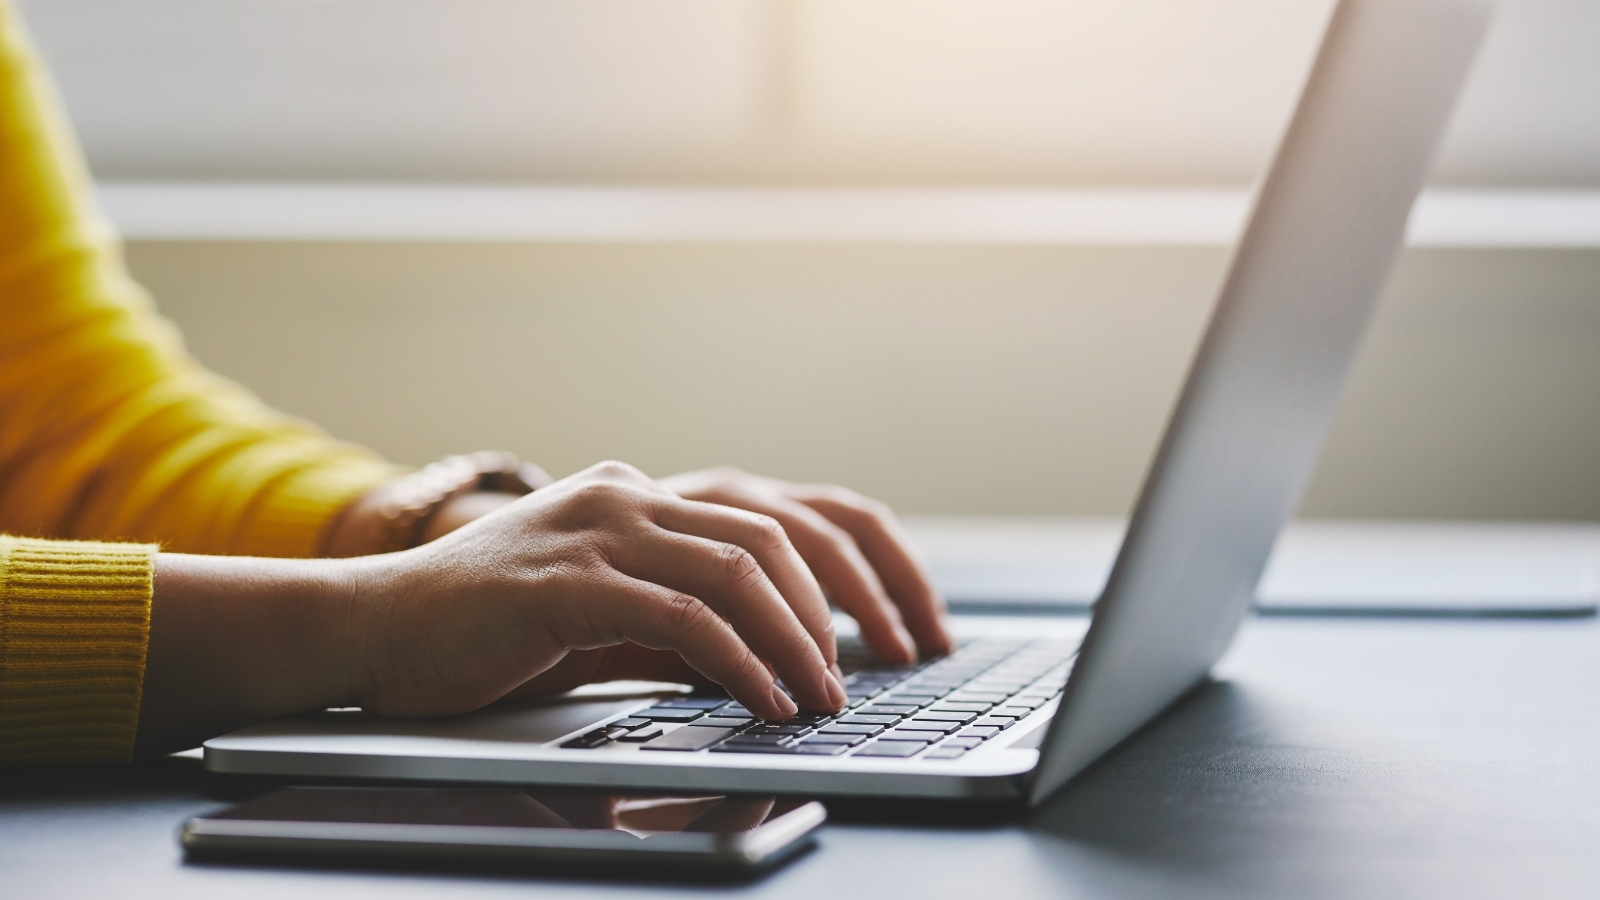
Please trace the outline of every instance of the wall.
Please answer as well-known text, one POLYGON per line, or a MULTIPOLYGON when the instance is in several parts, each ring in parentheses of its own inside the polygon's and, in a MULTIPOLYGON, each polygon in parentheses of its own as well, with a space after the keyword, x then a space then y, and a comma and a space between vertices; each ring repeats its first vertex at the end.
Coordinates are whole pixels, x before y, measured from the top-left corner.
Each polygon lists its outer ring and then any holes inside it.
MULTIPOLYGON (((479 446, 513 449, 563 474, 600 458, 621 457, 657 474, 726 462, 792 478, 841 481, 917 512, 1120 513, 1130 504, 1226 263, 1224 249, 800 245, 796 246, 225 242, 137 242, 130 260, 207 362, 257 388, 271 401, 408 462, 479 446)), ((1413 249, 1399 267, 1355 372, 1307 502, 1312 515, 1600 519, 1600 250, 1413 249)))

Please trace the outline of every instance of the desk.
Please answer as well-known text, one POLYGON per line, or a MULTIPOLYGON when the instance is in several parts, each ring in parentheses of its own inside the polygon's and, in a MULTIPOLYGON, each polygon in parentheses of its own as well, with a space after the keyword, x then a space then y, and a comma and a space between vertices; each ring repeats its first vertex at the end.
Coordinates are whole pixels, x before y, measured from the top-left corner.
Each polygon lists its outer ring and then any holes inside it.
POLYGON ((706 893, 759 898, 1211 897, 1574 897, 1600 897, 1600 624, 1592 619, 1543 621, 1257 620, 1252 621, 1208 685, 1028 818, 978 826, 939 825, 909 816, 837 821, 826 828, 818 850, 757 884, 708 888, 530 878, 319 872, 184 866, 173 834, 181 819, 218 804, 204 796, 198 762, 173 758, 113 769, 13 772, 0 780, 0 891, 8 898, 146 897, 164 900, 262 898, 666 897, 706 893))
MULTIPOLYGON (((1511 522, 1411 522, 1299 520, 1287 524, 1262 575, 1257 608, 1270 614, 1446 616, 1593 616, 1600 601, 1600 524, 1511 522)), ((953 609, 969 612, 1086 612, 1104 587, 1126 530, 1127 521, 1110 518, 923 516, 904 519, 953 609)))

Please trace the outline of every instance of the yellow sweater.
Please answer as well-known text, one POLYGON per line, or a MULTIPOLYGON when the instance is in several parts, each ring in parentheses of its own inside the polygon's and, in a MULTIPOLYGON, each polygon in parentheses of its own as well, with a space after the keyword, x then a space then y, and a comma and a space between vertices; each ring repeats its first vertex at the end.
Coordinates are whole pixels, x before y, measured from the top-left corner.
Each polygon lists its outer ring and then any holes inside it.
POLYGON ((333 441, 310 426, 275 413, 242 389, 205 371, 184 353, 179 337, 126 272, 113 230, 91 203, 92 185, 51 86, 8 0, 0 0, 0 763, 126 758, 130 755, 141 687, 155 546, 175 551, 266 556, 311 556, 340 508, 399 471, 367 451, 333 441))

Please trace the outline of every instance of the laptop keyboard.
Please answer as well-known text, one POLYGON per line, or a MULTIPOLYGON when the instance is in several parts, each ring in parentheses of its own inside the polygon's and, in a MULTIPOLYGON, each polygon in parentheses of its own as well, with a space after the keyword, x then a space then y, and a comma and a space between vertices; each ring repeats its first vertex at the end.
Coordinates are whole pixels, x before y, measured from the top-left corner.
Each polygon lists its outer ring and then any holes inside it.
POLYGON ((1049 639, 980 639, 963 644, 951 655, 908 667, 887 667, 872 660, 858 642, 840 642, 840 664, 850 705, 833 715, 799 715, 780 722, 761 721, 725 695, 697 694, 669 699, 606 724, 560 745, 569 749, 596 749, 612 744, 636 744, 640 750, 657 751, 938 759, 955 759, 1016 724, 1061 693, 1078 642, 1049 639))

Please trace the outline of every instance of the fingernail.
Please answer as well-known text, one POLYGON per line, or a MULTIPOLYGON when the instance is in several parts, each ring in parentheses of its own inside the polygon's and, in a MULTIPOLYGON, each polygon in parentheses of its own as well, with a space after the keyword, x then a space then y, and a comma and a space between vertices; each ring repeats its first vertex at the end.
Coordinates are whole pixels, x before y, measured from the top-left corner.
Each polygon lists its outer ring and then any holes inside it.
POLYGON ((772 698, 782 718, 790 718, 798 712, 798 707, 790 697, 780 688, 775 685, 772 690, 772 698))
POLYGON ((827 692, 833 709, 839 709, 845 705, 848 698, 841 680, 830 670, 826 675, 827 692))

